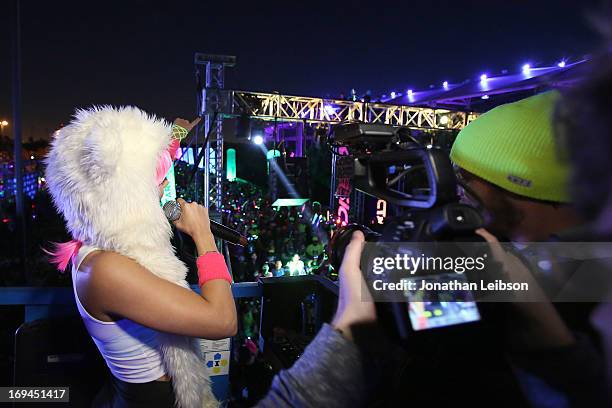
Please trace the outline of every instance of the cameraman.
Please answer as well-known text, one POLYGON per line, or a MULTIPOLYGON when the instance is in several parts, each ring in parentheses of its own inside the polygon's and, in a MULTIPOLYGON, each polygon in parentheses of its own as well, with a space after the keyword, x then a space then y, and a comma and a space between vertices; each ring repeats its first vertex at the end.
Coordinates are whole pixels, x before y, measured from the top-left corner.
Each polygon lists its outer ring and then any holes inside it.
MULTIPOLYGON (((451 158, 458 167, 458 181, 464 188, 465 195, 485 216, 488 231, 476 231, 492 244, 498 243, 496 236, 516 242, 545 241, 555 237, 566 235, 583 224, 582 218, 571 201, 567 186, 570 172, 569 164, 559 158, 552 131, 553 110, 560 95, 556 92, 548 92, 513 103, 500 106, 484 114, 460 132, 451 151, 451 158)), ((556 400, 573 405, 603 406, 609 401, 605 387, 600 355, 589 336, 589 315, 594 305, 584 303, 560 304, 554 305, 549 302, 512 303, 513 321, 506 334, 512 360, 517 366, 517 375, 532 403, 537 407, 556 400)), ((529 273, 519 258, 512 254, 504 253, 498 257, 510 274, 529 273)))
POLYGON ((580 225, 581 220, 569 197, 567 185, 570 170, 569 165, 558 160, 553 136, 551 120, 555 103, 559 98, 558 92, 547 92, 516 102, 499 106, 482 115, 462 130, 458 135, 449 156, 458 168, 459 182, 465 187, 472 204, 479 208, 486 218, 487 228, 493 235, 513 241, 533 242, 547 240, 552 235, 580 225))
MULTIPOLYGON (((519 240, 541 240, 579 224, 581 220, 569 202, 566 187, 568 168, 556 160, 550 120, 554 104, 559 97, 555 94, 545 94, 513 104, 502 106, 484 115, 460 133, 453 151, 463 175, 470 177, 466 187, 473 191, 473 196, 486 213, 493 232, 519 240), (526 180, 534 180, 535 192, 528 189, 521 195, 503 182, 504 171, 512 171, 513 166, 522 171, 509 182, 520 186, 526 180), (486 157, 480 149, 484 144, 494 158, 506 157, 500 171, 496 169, 496 162, 486 157), (490 164, 490 168, 470 165, 481 159, 490 164), (536 158, 525 167, 525 156, 534 153, 536 158), (507 126, 496 134, 494 126, 507 126), (552 180, 554 186, 542 187, 552 180), (511 151, 513 143, 521 147, 511 151), (493 134, 499 136, 495 139, 488 137, 493 134), (498 181, 498 185, 486 179, 498 181)), ((372 390, 378 386, 365 375, 376 372, 370 368, 371 356, 354 342, 356 328, 375 325, 376 315, 372 299, 362 299, 361 288, 363 280, 358 265, 364 237, 357 231, 346 251, 340 271, 340 293, 338 310, 331 325, 325 325, 294 366, 275 377, 270 392, 258 405, 262 407, 283 406, 366 406, 372 390)), ((511 358, 522 370, 517 368, 518 376, 524 380, 525 390, 534 406, 569 406, 605 406, 601 389, 602 375, 599 365, 600 358, 586 337, 571 332, 551 303, 514 304, 519 321, 527 322, 517 338, 513 338, 511 358)), ((494 236, 484 230, 478 232, 490 242, 498 242, 494 236)))

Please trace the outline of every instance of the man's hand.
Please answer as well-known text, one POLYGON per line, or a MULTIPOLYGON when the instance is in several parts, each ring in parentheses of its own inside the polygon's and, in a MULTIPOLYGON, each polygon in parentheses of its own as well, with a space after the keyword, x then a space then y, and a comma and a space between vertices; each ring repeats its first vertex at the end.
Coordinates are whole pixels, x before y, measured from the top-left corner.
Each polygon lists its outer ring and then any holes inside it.
POLYGON ((516 326, 511 328, 508 336, 512 345, 530 349, 537 349, 568 346, 574 343, 574 337, 550 301, 546 300, 546 296, 528 268, 518 257, 505 251, 498 239, 483 228, 474 231, 488 242, 493 256, 497 262, 501 263, 504 271, 510 282, 524 282, 529 284, 529 290, 526 294, 522 294, 520 299, 512 304, 523 318, 521 327, 516 326))
POLYGON ((376 312, 374 303, 369 292, 365 286, 365 282, 360 269, 360 260, 365 238, 361 231, 355 231, 352 235, 351 240, 345 251, 339 274, 339 279, 340 283, 338 307, 332 325, 343 332, 346 338, 353 340, 353 336, 351 328, 356 325, 372 323, 376 321, 376 312))
POLYGON ((185 119, 179 118, 175 119, 174 124, 182 127, 186 129, 188 133, 200 122, 201 118, 197 117, 196 119, 191 122, 185 119))

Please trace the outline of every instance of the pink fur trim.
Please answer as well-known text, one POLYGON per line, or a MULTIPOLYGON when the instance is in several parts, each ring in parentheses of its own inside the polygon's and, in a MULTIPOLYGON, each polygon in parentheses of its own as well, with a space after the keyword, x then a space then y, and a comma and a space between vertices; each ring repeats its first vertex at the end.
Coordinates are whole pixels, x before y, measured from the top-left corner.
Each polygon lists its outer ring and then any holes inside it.
POLYGON ((173 139, 169 148, 168 151, 170 155, 170 156, 173 160, 177 158, 177 151, 179 150, 180 146, 180 140, 176 139, 173 139))
POLYGON ((156 184, 158 185, 162 183, 166 175, 172 164, 172 160, 170 155, 168 151, 164 151, 158 161, 155 178, 156 178, 156 184))
POLYGON ((58 270, 61 272, 65 271, 71 259, 73 259, 77 254, 82 245, 82 242, 78 240, 72 240, 72 241, 60 243, 52 243, 53 247, 50 251, 44 248, 42 250, 50 256, 50 262, 56 265, 58 270))
POLYGON ((174 138, 168 149, 161 154, 163 155, 159 158, 156 170, 156 181, 157 185, 161 184, 170 168, 174 159, 176 158, 180 145, 180 141, 174 138))

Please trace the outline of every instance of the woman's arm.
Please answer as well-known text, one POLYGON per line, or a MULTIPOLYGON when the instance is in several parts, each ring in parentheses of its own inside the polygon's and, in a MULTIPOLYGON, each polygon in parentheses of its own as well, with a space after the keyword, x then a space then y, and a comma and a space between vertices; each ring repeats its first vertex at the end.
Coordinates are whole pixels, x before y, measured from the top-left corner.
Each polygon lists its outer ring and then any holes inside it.
MULTIPOLYGON (((82 268, 86 273, 80 275, 79 296, 90 313, 109 316, 116 315, 127 318, 148 327, 167 332, 211 339, 217 339, 235 335, 237 328, 236 310, 230 286, 227 280, 219 279, 205 280, 201 287, 201 296, 188 289, 158 277, 136 262, 127 257, 111 252, 100 252, 89 256, 83 261, 82 268)), ((176 228, 190 235, 194 239, 199 255, 217 251, 214 239, 210 229, 207 209, 196 203, 187 203, 179 198, 182 213, 180 219, 175 222, 176 228)))
POLYGON ((84 267, 84 280, 79 286, 79 296, 87 301, 86 306, 89 311, 98 311, 108 315, 123 317, 143 325, 160 331, 210 339, 219 339, 234 335, 237 329, 236 311, 229 283, 221 279, 211 280, 202 285, 201 296, 190 290, 158 277, 136 262, 131 259, 113 252, 102 252, 93 256, 84 267))

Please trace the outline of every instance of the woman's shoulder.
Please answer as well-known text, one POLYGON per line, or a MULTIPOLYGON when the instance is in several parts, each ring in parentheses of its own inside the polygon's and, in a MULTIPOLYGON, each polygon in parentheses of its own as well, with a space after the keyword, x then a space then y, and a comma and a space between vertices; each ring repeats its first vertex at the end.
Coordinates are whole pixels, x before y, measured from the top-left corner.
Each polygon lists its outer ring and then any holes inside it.
POLYGON ((126 270, 124 258, 128 260, 130 259, 114 252, 102 250, 96 248, 87 253, 81 262, 78 269, 78 274, 75 278, 75 287, 81 303, 89 315, 98 320, 104 322, 112 322, 120 319, 113 318, 106 310, 107 302, 112 301, 113 289, 120 285, 118 270, 126 270))
POLYGON ((79 272, 83 272, 90 276, 88 280, 91 283, 102 280, 106 281, 118 278, 125 277, 125 270, 142 270, 144 268, 132 259, 126 256, 113 251, 96 249, 87 254, 81 263, 79 268, 79 272))
POLYGON ((84 270, 93 268, 100 269, 107 266, 119 263, 124 262, 124 257, 127 261, 130 259, 118 253, 111 251, 101 249, 97 248, 92 248, 84 257, 80 264, 79 270, 84 270))

